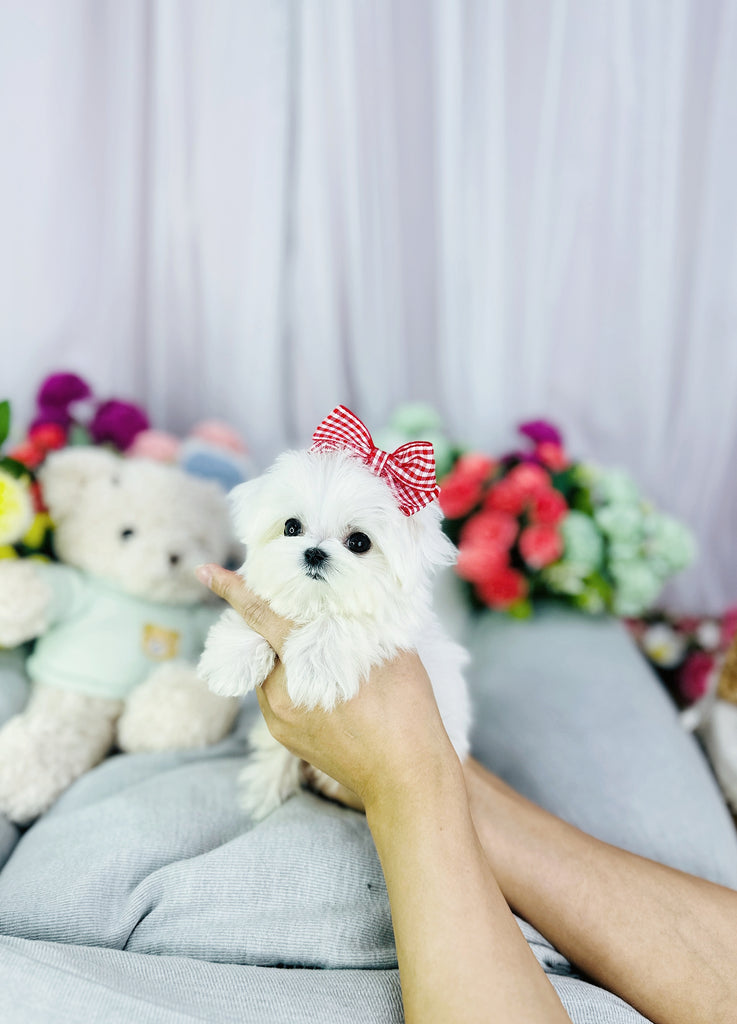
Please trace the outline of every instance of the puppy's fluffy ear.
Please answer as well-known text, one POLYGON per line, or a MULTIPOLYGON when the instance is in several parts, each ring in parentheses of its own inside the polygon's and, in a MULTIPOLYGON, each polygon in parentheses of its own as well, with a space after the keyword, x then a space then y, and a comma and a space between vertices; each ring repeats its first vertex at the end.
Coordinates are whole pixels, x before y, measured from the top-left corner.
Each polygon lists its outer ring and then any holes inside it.
POLYGON ((434 502, 406 519, 406 532, 395 538, 397 542, 387 552, 392 570, 401 587, 410 590, 430 579, 436 568, 453 564, 457 556, 457 550, 441 528, 442 514, 438 505, 434 502))
POLYGON ((248 538, 251 531, 264 483, 263 477, 259 477, 236 486, 229 492, 228 499, 236 535, 242 543, 248 544, 248 538))
POLYGON ((53 453, 48 457, 40 471, 39 476, 44 498, 52 519, 57 522, 65 517, 78 504, 83 490, 94 480, 107 475, 112 479, 119 468, 121 461, 119 457, 104 449, 91 446, 75 446, 53 453))

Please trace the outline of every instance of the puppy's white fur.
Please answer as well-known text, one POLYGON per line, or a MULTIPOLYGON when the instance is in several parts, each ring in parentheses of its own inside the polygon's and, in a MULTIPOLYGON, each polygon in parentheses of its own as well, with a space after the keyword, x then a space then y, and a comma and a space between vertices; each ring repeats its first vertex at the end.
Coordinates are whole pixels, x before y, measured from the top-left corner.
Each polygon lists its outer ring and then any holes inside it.
MULTIPOLYGON (((436 501, 409 517, 401 512, 389 487, 356 458, 342 451, 322 452, 285 452, 262 477, 239 486, 231 494, 235 527, 248 552, 241 572, 249 586, 279 613, 296 624, 285 645, 283 655, 289 694, 295 704, 331 710, 337 702, 354 697, 373 666, 393 657, 402 649, 417 649, 428 672, 449 737, 461 759, 467 756, 471 709, 462 670, 467 653, 447 636, 431 608, 431 582, 437 567, 454 562, 456 550, 441 530, 441 512, 436 501), (353 533, 364 533, 372 542, 368 551, 356 553, 345 544, 353 533), (318 547, 327 557, 317 569, 309 567, 304 551, 318 547), (297 536, 285 536, 285 525, 290 518, 300 521, 302 532, 297 536)), ((211 629, 198 669, 214 693, 240 696, 262 683, 274 666, 274 651, 230 609, 211 629)), ((259 725, 251 737, 253 755, 242 776, 244 807, 260 819, 299 788, 299 762, 259 725)))

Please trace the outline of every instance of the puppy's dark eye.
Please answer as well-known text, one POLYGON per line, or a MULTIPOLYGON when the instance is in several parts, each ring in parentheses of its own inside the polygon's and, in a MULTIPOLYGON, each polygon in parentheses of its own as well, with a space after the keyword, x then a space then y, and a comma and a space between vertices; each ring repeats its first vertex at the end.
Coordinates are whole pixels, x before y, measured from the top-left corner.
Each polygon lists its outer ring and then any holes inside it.
POLYGON ((286 521, 284 529, 284 536, 291 537, 302 535, 302 524, 297 518, 291 518, 286 521))
POLYGON ((357 532, 350 535, 346 541, 346 545, 349 550, 355 553, 364 553, 369 550, 371 546, 371 542, 368 536, 361 532, 357 532))
POLYGON ((127 540, 134 536, 135 532, 134 528, 124 528, 120 533, 120 538, 123 540, 127 540))

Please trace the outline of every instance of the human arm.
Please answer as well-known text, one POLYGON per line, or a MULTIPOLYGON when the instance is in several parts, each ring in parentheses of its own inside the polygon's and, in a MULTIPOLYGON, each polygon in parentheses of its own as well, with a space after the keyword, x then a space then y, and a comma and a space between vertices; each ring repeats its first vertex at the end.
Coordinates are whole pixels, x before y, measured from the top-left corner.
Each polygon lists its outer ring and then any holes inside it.
MULTIPOLYGON (((468 1024, 497 1020, 510 1024, 554 1024, 569 1021, 552 986, 532 954, 497 885, 473 827, 462 769, 443 727, 428 678, 416 654, 404 653, 391 663, 376 668, 356 699, 338 705, 332 712, 294 708, 288 696, 281 663, 257 693, 267 724, 277 739, 346 786, 363 803, 382 864, 392 912, 406 1021, 427 1024, 468 1024)), ((239 576, 215 571, 210 584, 243 615, 250 626, 265 637, 279 654, 291 627, 247 591, 239 576)))
POLYGON ((600 984, 619 995, 655 1024, 724 1024, 734 1022, 737 1003, 737 892, 730 890, 603 843, 564 822, 522 797, 473 760, 467 761, 465 771, 472 813, 480 839, 502 892, 512 908, 544 934, 557 949, 600 984))

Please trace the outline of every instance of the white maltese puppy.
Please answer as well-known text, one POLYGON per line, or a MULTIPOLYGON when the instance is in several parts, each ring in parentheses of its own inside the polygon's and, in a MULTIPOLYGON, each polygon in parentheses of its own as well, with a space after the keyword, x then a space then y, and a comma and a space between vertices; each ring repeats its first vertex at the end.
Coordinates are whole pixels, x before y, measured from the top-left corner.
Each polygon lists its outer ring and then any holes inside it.
MULTIPOLYGON (((274 611, 296 623, 282 651, 289 695, 295 704, 331 710, 337 702, 353 698, 372 667, 395 656, 402 649, 417 649, 429 675, 445 727, 461 760, 469 750, 470 704, 462 672, 467 653, 446 635, 431 606, 431 583, 437 567, 453 563, 457 552, 442 530, 431 444, 415 441, 389 454, 376 449, 364 424, 348 410, 339 406, 319 425, 310 450, 284 453, 264 475, 235 488, 231 496, 236 533, 246 546, 246 560, 239 571, 254 592, 269 602, 274 611)), ((231 609, 211 629, 199 665, 199 673, 215 693, 228 696, 245 694, 263 682, 276 664, 273 649, 231 609)), ((299 789, 303 771, 301 762, 271 737, 263 721, 251 733, 252 755, 241 775, 243 806, 255 818, 263 818, 299 789)), ((337 795, 338 784, 311 767, 309 782, 327 795, 337 795)))

